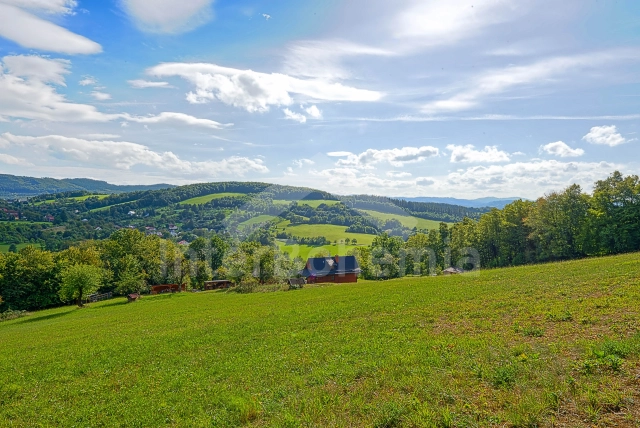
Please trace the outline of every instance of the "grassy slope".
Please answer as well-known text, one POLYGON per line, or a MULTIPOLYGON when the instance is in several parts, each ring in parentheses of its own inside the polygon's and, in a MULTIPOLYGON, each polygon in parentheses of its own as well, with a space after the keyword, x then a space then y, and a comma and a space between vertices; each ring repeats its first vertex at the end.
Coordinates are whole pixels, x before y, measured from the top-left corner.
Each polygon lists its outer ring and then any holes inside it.
MULTIPOLYGON (((20 250, 30 245, 36 246, 38 248, 40 247, 39 244, 27 243, 19 243, 21 244, 16 244, 17 250, 20 250)), ((12 244, 0 244, 0 252, 4 253, 8 252, 11 245, 12 244)))
POLYGON ((371 235, 358 233, 348 233, 344 231, 348 228, 344 226, 322 224, 303 224, 299 225, 287 225, 284 230, 294 236, 305 237, 312 237, 325 236, 330 242, 345 240, 347 237, 351 239, 356 238, 358 243, 359 244, 370 245, 375 237, 375 235, 371 235))
POLYGON ((638 253, 615 257, 481 272, 478 276, 418 278, 305 288, 299 291, 244 295, 215 292, 153 296, 129 305, 121 299, 98 303, 81 310, 68 307, 39 312, 24 318, 0 323, 0 421, 0 425, 23 426, 300 426, 532 426, 536 423, 558 426, 637 426, 640 420, 640 396, 636 387, 640 365, 639 304, 640 262, 638 253), (592 350, 603 350, 626 358, 598 357, 592 350), (611 370, 613 362, 621 362, 620 371, 611 370))
POLYGON ((241 193, 232 193, 229 192, 225 193, 221 193, 211 194, 203 196, 193 198, 180 202, 181 205, 185 205, 189 204, 194 205, 198 205, 205 204, 215 199, 219 199, 225 197, 235 197, 244 196, 247 194, 241 193))
MULTIPOLYGON (((332 206, 336 204, 340 203, 340 201, 330 200, 297 200, 298 205, 307 205, 313 208, 318 208, 319 205, 324 204, 328 206, 332 206)), ((289 205, 292 201, 284 200, 273 200, 273 204, 289 205)))
POLYGON ((300 257, 305 260, 309 257, 311 257, 323 250, 327 251, 332 255, 345 255, 356 246, 340 244, 323 246, 319 247, 306 245, 287 245, 282 241, 276 241, 276 242, 280 250, 289 254, 291 258, 300 257))
MULTIPOLYGON (((419 229, 438 229, 439 227, 440 221, 424 219, 407 215, 391 214, 370 210, 358 210, 364 212, 379 220, 386 221, 391 219, 395 219, 399 221, 403 226, 413 229, 415 226, 419 229)), ((450 225, 454 223, 452 223, 446 223, 450 225)))

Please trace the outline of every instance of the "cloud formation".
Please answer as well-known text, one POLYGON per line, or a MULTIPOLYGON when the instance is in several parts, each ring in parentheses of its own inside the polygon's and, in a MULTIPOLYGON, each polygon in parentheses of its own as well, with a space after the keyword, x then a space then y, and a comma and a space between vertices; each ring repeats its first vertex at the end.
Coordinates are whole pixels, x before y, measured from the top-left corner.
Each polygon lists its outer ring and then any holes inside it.
POLYGON ((69 54, 94 54, 102 51, 102 47, 97 43, 83 36, 74 33, 33 13, 54 15, 55 14, 70 14, 76 5, 76 0, 54 0, 50 1, 30 0, 1 0, 0 5, 0 36, 13 41, 26 48, 69 54))
POLYGON ((129 142, 89 140, 52 135, 38 137, 24 136, 19 136, 4 132, 0 137, 0 144, 6 147, 16 146, 29 147, 39 150, 44 150, 49 154, 57 158, 75 162, 85 166, 92 165, 123 170, 128 170, 137 166, 145 166, 160 170, 178 176, 198 176, 207 177, 230 176, 243 176, 250 172, 265 173, 269 171, 262 160, 236 156, 216 161, 189 161, 182 159, 170 151, 164 152, 157 152, 144 145, 129 142))
POLYGON ((191 0, 187 1, 179 0, 120 0, 123 9, 140 30, 153 33, 167 33, 172 34, 183 33, 194 29, 210 21, 213 17, 213 12, 212 8, 213 0, 191 0))
POLYGON ((618 63, 627 60, 637 60, 638 53, 633 50, 622 49, 606 52, 597 52, 588 54, 550 58, 545 59, 526 65, 509 67, 487 71, 478 76, 471 79, 460 88, 450 88, 454 95, 444 99, 435 100, 423 105, 422 111, 427 114, 449 113, 472 109, 478 107, 490 96, 504 93, 518 87, 544 84, 565 75, 570 71, 583 70, 589 70, 618 63))
POLYGON ((450 161, 453 163, 493 163, 508 162, 510 159, 510 155, 504 151, 498 150, 497 146, 487 146, 482 150, 476 150, 473 145, 466 145, 462 146, 458 145, 448 145, 447 150, 451 151, 450 161))
POLYGON ((376 164, 385 162, 395 167, 401 167, 407 164, 420 162, 439 154, 439 150, 431 146, 423 146, 421 147, 408 147, 378 150, 376 149, 369 149, 359 154, 355 154, 348 152, 330 152, 328 156, 345 157, 347 159, 341 159, 337 161, 336 165, 340 166, 357 168, 358 169, 372 169, 376 164))
POLYGON ((307 119, 303 114, 297 113, 294 112, 287 108, 286 107, 283 111, 285 115, 285 119, 289 120, 293 120, 296 121, 300 123, 305 123, 307 119))
POLYGON ((160 81, 150 81, 138 79, 136 80, 129 80, 127 81, 131 87, 140 89, 141 88, 172 88, 168 82, 160 81))
POLYGON ((585 153, 583 149, 579 148, 574 149, 569 146, 565 143, 561 141, 557 141, 541 146, 541 150, 549 154, 561 157, 580 157, 585 153))
POLYGON ((592 127, 588 133, 582 139, 592 144, 603 145, 614 147, 635 140, 628 140, 619 133, 615 125, 608 126, 600 126, 592 127))
POLYGON ((366 102, 377 101, 382 98, 383 94, 375 91, 353 88, 339 83, 333 83, 315 79, 300 79, 288 75, 276 73, 267 74, 250 70, 242 70, 205 63, 164 63, 148 69, 147 74, 158 77, 178 76, 192 83, 195 87, 195 91, 189 92, 186 97, 187 101, 194 104, 206 103, 217 100, 225 104, 244 109, 250 112, 266 112, 273 106, 291 106, 294 102, 294 95, 302 101, 309 100, 344 101, 359 101, 366 102))

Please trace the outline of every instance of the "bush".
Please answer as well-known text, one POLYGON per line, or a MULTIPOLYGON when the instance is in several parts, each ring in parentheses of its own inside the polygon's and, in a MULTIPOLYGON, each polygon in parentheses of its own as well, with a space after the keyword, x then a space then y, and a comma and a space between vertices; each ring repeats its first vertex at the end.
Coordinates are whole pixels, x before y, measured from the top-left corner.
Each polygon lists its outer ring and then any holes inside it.
POLYGON ((241 280, 235 289, 236 292, 241 293, 250 293, 255 291, 259 284, 257 279, 250 275, 245 275, 241 280))
POLYGON ((28 315, 27 311, 23 310, 13 310, 9 309, 9 310, 0 313, 0 321, 4 321, 19 318, 28 315))

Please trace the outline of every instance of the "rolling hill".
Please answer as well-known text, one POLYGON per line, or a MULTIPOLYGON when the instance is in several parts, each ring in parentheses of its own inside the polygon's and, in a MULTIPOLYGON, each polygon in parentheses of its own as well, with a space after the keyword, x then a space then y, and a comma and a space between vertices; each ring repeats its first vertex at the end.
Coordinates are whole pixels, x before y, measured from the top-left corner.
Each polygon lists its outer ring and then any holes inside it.
POLYGON ((13 199, 36 196, 46 194, 53 194, 57 193, 87 191, 85 192, 110 194, 150 190, 167 189, 175 186, 167 184, 145 185, 115 185, 102 181, 82 178, 68 179, 41 178, 17 176, 4 174, 0 174, 0 198, 7 199, 13 199))

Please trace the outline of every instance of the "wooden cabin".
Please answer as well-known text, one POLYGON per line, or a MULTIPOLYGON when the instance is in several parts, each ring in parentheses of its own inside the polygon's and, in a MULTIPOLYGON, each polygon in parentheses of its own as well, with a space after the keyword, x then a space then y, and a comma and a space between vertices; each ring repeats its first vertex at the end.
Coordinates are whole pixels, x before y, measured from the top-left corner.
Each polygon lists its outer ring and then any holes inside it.
POLYGON ((300 272, 301 276, 306 278, 307 283, 355 283, 361 271, 355 256, 336 256, 332 257, 314 258, 309 258, 304 270, 300 272))

